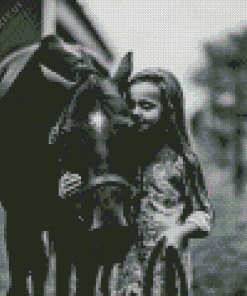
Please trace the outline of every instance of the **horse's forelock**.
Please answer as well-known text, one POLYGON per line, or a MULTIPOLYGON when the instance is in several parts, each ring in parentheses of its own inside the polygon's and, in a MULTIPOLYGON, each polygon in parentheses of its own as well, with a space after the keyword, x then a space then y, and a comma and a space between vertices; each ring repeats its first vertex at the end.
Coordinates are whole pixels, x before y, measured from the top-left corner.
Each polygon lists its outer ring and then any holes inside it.
POLYGON ((109 110, 113 113, 120 113, 127 108, 125 101, 120 92, 118 83, 110 77, 97 77, 93 76, 95 77, 90 78, 86 86, 82 85, 77 91, 77 96, 83 97, 87 96, 93 101, 99 100, 100 103, 103 110, 109 110))

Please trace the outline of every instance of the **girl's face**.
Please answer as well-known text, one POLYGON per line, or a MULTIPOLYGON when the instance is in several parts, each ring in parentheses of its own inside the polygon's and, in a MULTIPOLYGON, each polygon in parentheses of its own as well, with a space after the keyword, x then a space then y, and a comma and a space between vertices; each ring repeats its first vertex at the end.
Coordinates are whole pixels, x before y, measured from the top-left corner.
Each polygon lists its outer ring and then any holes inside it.
POLYGON ((141 132, 149 128, 154 125, 160 120, 162 111, 163 109, 162 104, 160 100, 160 89, 156 85, 151 82, 137 82, 131 86, 130 91, 130 97, 128 103, 130 110, 136 129, 141 132))

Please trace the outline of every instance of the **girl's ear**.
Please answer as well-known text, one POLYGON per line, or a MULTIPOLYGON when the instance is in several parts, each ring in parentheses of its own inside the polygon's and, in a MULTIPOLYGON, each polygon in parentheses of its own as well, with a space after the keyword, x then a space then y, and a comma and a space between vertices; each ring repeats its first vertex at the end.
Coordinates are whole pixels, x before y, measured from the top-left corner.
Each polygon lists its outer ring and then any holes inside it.
POLYGON ((121 85, 126 85, 127 81, 128 83, 128 78, 129 78, 133 70, 133 52, 128 52, 122 59, 115 73, 112 78, 115 81, 121 85))

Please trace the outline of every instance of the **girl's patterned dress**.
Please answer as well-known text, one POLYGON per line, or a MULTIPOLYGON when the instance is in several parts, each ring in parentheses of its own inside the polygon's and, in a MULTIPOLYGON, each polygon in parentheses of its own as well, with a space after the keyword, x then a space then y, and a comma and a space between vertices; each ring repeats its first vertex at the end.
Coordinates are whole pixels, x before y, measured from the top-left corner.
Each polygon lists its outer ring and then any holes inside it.
MULTIPOLYGON (((148 165, 143 172, 142 176, 144 196, 141 202, 141 211, 138 219, 139 229, 142 239, 133 246, 127 255, 124 263, 115 267, 112 278, 112 295, 143 295, 144 278, 150 257, 155 247, 160 240, 164 241, 163 253, 158 255, 156 262, 153 267, 153 282, 152 295, 165 295, 165 282, 164 278, 165 270, 165 232, 176 225, 190 221, 196 221, 199 230, 189 237, 196 237, 197 234, 204 236, 210 232, 210 225, 213 218, 213 213, 207 200, 207 194, 202 183, 203 178, 199 171, 199 166, 192 162, 196 157, 192 154, 188 154, 181 156, 175 153, 172 149, 167 147, 162 150, 157 156, 156 161, 148 165)), ((192 273, 190 261, 190 253, 187 247, 183 246, 178 251, 185 275, 186 285, 190 296, 191 294, 192 273)), ((176 278, 177 295, 182 295, 180 289, 180 278, 177 271, 176 278)))

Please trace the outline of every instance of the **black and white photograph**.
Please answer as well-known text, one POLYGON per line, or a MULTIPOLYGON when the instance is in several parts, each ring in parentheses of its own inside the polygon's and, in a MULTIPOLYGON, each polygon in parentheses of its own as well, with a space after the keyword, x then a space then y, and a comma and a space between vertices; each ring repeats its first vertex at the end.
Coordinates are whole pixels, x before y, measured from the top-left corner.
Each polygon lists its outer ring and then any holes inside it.
POLYGON ((0 3, 0 296, 197 296, 220 295, 245 296, 247 289, 247 151, 247 54, 247 6, 244 0, 186 0, 23 0, 19 1, 5 0, 0 3))

